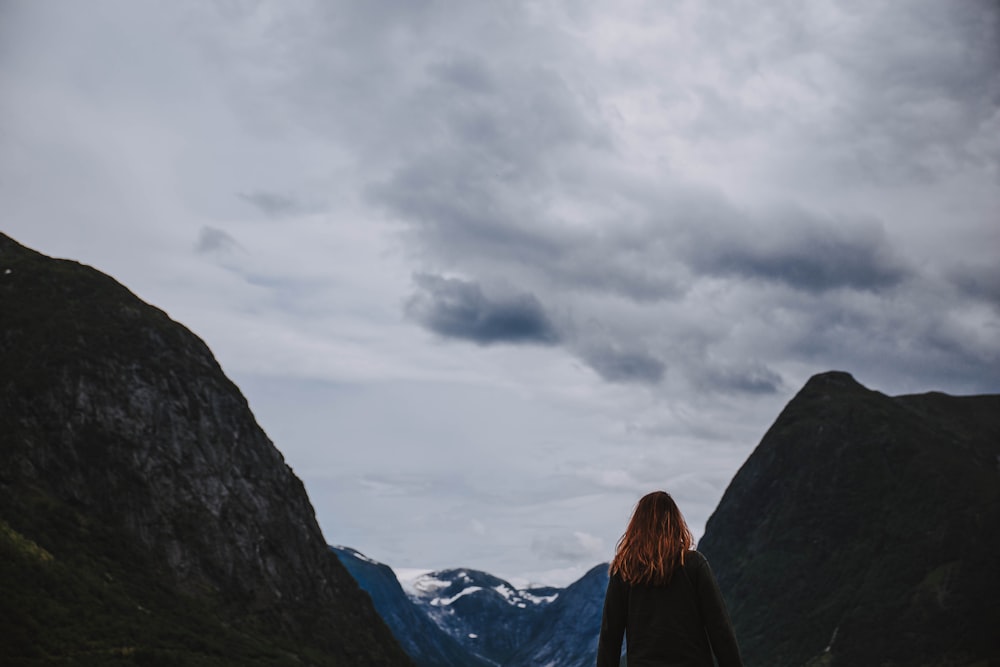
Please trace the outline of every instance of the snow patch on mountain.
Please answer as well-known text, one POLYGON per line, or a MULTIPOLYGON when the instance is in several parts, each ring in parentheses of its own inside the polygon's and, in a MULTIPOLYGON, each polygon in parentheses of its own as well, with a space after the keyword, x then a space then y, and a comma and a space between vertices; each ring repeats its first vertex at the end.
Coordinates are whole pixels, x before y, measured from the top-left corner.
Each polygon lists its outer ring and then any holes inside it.
POLYGON ((447 606, 452 604, 457 600, 463 597, 477 592, 483 590, 482 587, 476 586, 471 586, 464 589, 457 594, 453 596, 445 598, 437 598, 431 599, 429 603, 433 606, 447 606))

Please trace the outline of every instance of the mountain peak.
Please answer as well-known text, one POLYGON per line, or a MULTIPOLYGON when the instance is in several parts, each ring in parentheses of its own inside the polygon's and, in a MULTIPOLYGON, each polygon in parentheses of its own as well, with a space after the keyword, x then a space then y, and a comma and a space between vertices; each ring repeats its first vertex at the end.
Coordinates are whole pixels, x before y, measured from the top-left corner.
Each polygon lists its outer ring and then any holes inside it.
POLYGON ((856 380, 848 371, 833 370, 817 374, 809 378, 800 391, 799 395, 821 394, 827 395, 856 392, 861 391, 866 392, 870 390, 856 380))
POLYGON ((405 665, 409 662, 362 592, 326 546, 303 486, 257 423, 244 397, 224 373, 203 341, 159 310, 143 302, 111 277, 77 262, 48 258, 0 234, 0 533, 33 548, 0 553, 0 560, 14 564, 0 572, 0 616, 15 620, 0 633, 0 653, 9 659, 46 652, 56 657, 85 645, 97 653, 128 645, 138 661, 207 664, 249 663, 266 654, 279 655, 270 663, 405 665), (32 551, 49 555, 58 566, 40 570, 26 557, 32 551))
POLYGON ((831 370, 813 375, 807 382, 807 386, 811 383, 823 384, 837 386, 862 386, 855 379, 852 374, 846 371, 836 370, 831 370))

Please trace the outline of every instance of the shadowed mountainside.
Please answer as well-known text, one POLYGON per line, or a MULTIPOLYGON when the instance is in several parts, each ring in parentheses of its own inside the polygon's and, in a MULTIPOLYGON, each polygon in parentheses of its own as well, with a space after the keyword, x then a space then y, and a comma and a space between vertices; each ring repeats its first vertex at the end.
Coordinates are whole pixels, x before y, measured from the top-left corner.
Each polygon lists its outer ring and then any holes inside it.
POLYGON ((932 666, 1000 664, 1000 567, 1000 395, 954 397, 939 393, 892 397, 865 388, 844 372, 830 372, 813 377, 789 403, 734 478, 708 524, 698 548, 709 557, 729 605, 748 667, 850 667, 856 665, 932 666))
POLYGON ((592 568, 582 577, 562 591, 557 599, 543 610, 534 624, 531 635, 504 664, 505 667, 533 667, 539 665, 550 667, 586 667, 595 663, 603 608, 604 596, 608 581, 608 563, 603 563, 592 568))
POLYGON ((76 262, 47 258, 0 234, 0 590, 0 652, 6 664, 107 664, 118 661, 148 664, 411 665, 363 593, 327 547, 302 484, 258 425, 238 389, 227 379, 204 343, 161 311, 142 302, 112 278, 76 262))

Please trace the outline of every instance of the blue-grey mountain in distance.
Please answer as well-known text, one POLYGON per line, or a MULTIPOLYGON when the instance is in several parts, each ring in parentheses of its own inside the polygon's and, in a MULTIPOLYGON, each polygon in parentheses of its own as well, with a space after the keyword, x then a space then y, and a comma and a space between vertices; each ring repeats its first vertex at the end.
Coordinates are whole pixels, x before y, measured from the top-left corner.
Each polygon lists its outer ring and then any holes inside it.
POLYGON ((461 640, 438 626, 404 591, 394 573, 388 566, 373 560, 350 548, 332 545, 332 550, 361 587, 369 594, 376 609, 403 648, 419 667, 492 667, 495 663, 481 657, 461 640))
POLYGON ((559 590, 548 587, 544 589, 518 590, 508 582, 485 572, 466 568, 440 570, 425 574, 410 582, 410 594, 415 603, 444 630, 462 641, 472 650, 496 664, 506 664, 510 654, 529 639, 537 619, 559 595, 559 590))
POLYGON ((467 568, 443 570, 422 575, 410 584, 411 592, 406 594, 390 568, 346 547, 331 547, 364 590, 368 591, 376 608, 404 648, 420 667, 450 667, 487 665, 497 667, 582 667, 592 665, 595 658, 603 596, 607 581, 607 564, 596 565, 578 581, 563 589, 553 587, 518 589, 508 582, 487 573, 467 568))

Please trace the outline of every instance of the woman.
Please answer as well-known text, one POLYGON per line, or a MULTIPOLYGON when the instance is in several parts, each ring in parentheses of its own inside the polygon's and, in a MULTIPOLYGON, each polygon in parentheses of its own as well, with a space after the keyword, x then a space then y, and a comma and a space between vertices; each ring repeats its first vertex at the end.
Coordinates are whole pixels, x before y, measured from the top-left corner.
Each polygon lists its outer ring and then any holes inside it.
POLYGON ((627 637, 627 667, 713 667, 713 654, 721 667, 743 667, 731 621, 713 574, 704 555, 691 549, 693 537, 676 504, 668 493, 657 491, 644 496, 637 504, 610 566, 597 658, 597 667, 619 667, 623 634, 627 637))

